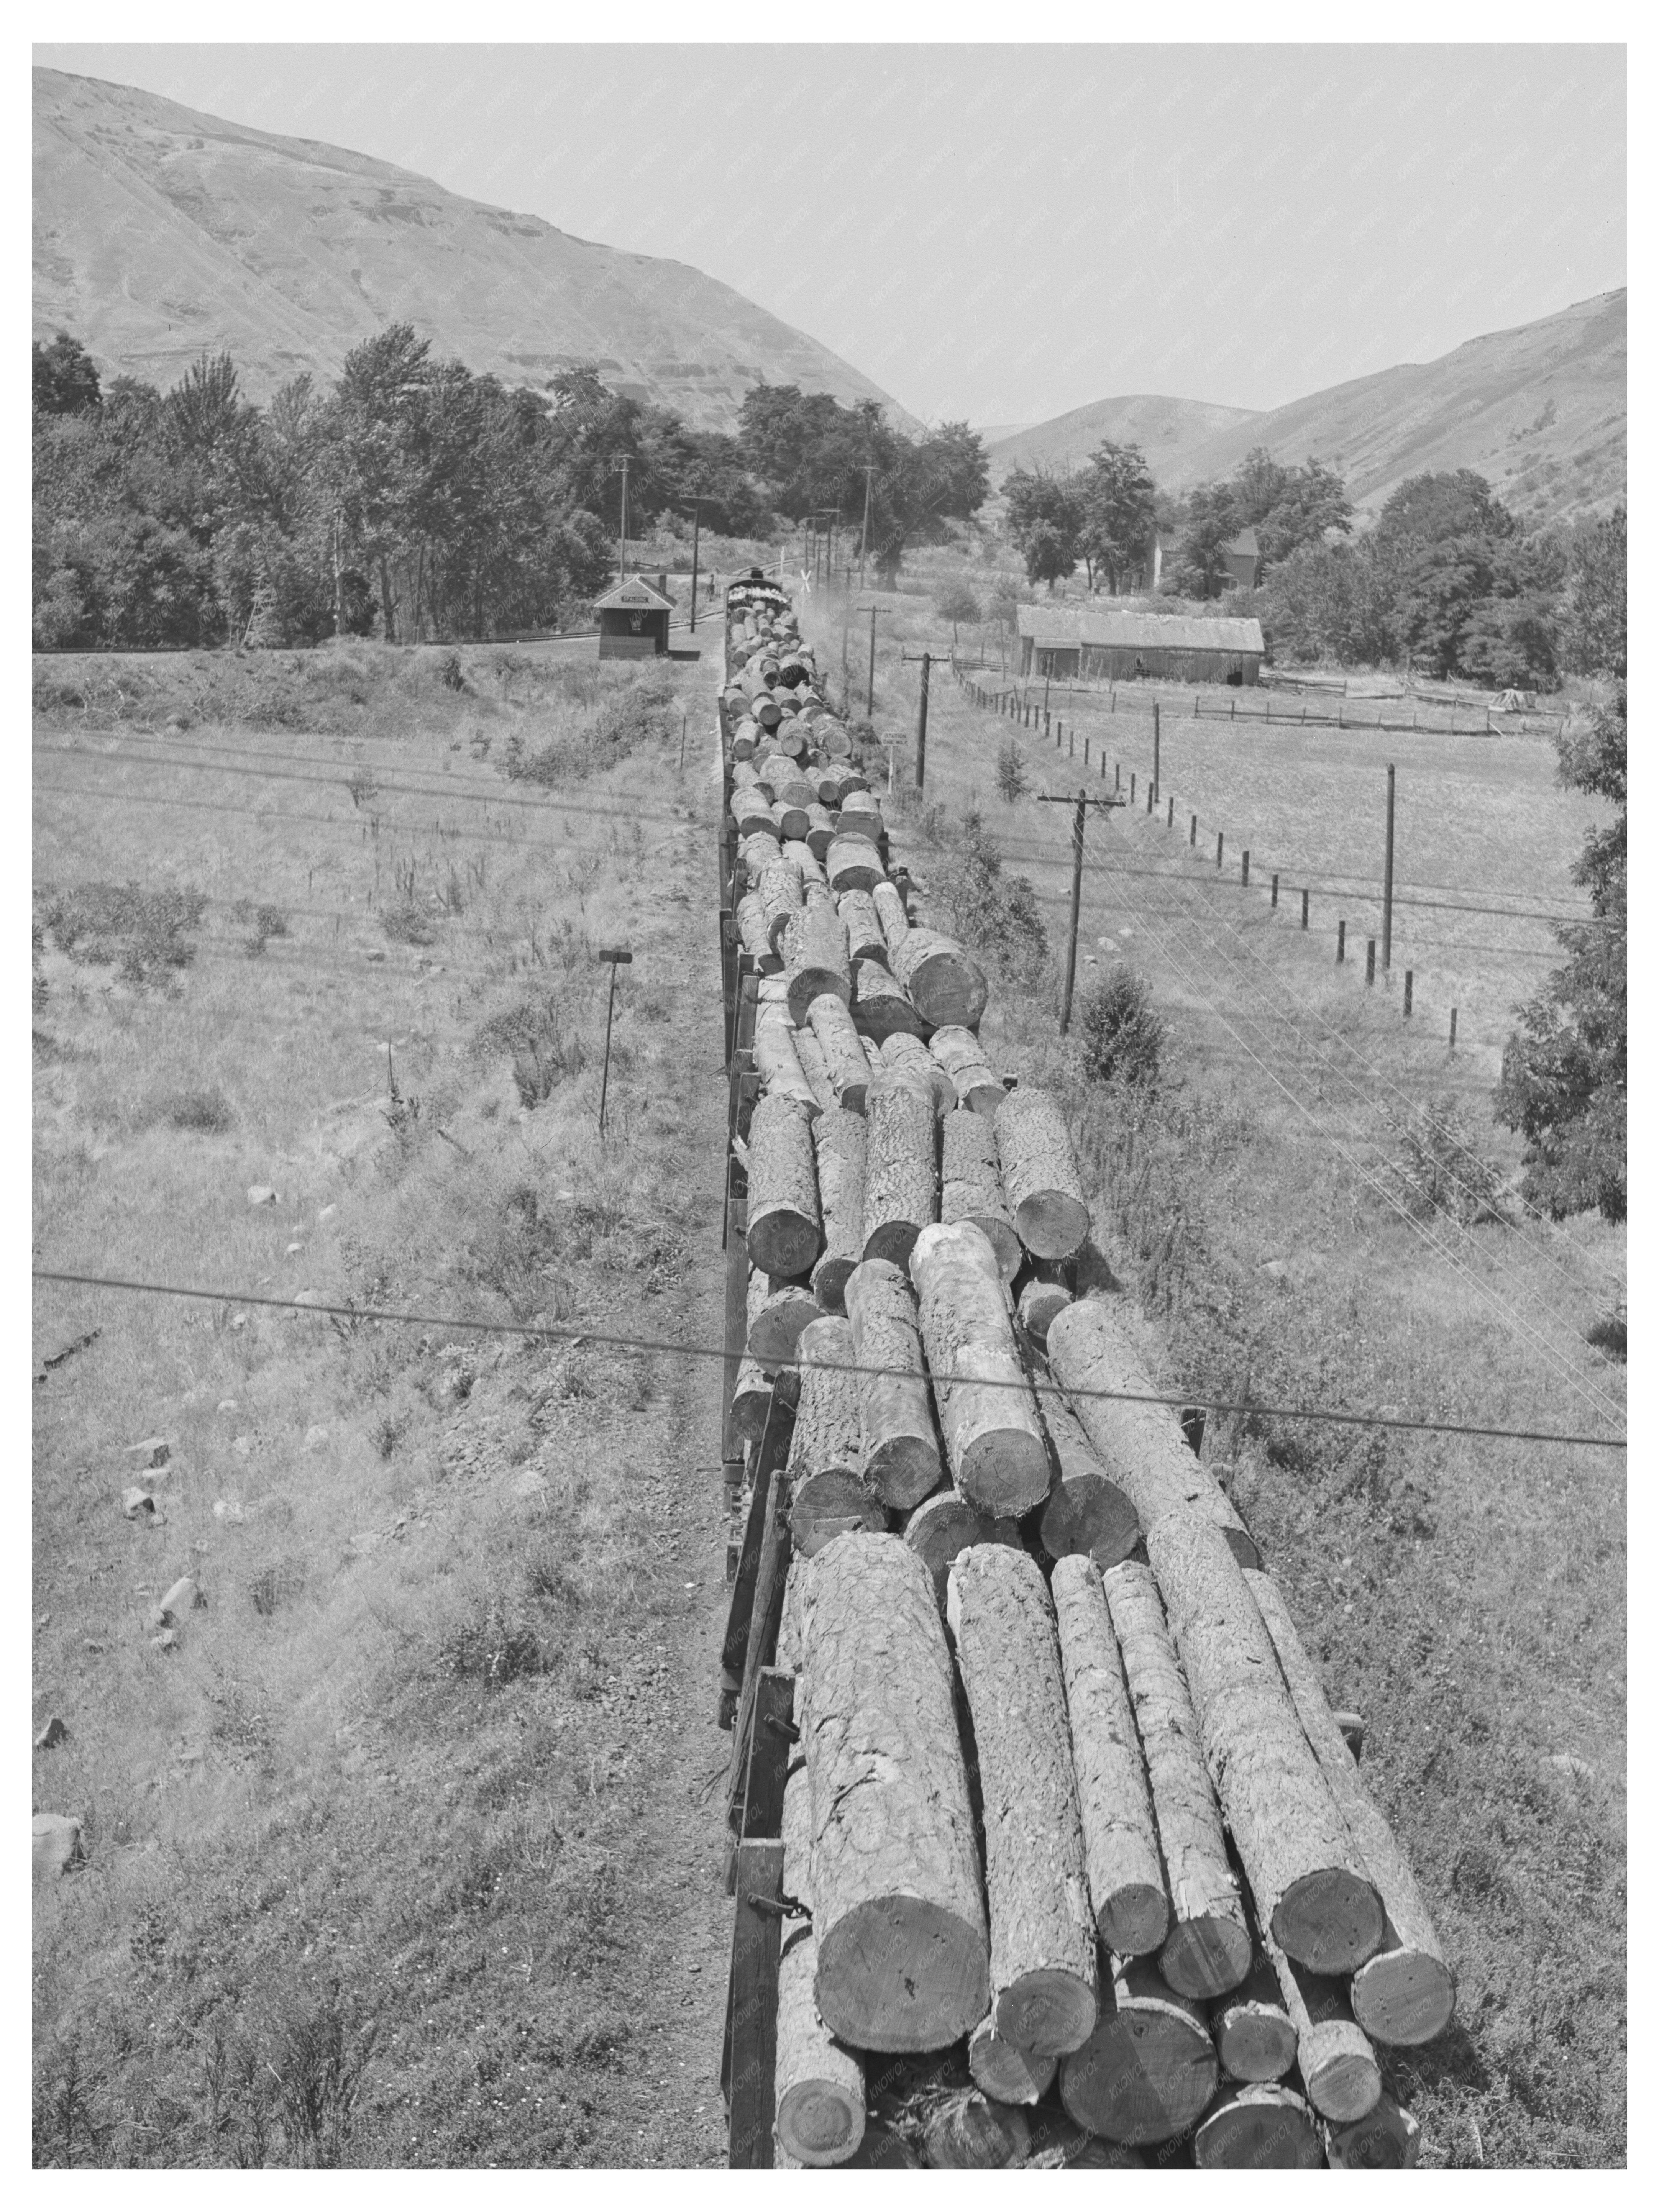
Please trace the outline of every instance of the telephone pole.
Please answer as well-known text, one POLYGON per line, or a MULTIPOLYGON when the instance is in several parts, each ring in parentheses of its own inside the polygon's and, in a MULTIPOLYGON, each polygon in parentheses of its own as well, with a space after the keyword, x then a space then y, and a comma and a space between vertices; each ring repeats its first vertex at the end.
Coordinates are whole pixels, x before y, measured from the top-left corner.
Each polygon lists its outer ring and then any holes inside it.
POLYGON ((1394 763, 1387 766, 1387 788, 1382 958, 1385 973, 1390 968, 1394 885, 1395 798, 1395 770, 1394 763))
POLYGON ((867 547, 870 524, 873 464, 866 464, 864 470, 866 480, 863 518, 860 538, 859 590, 861 593, 866 587, 866 577, 867 547))
POLYGON ((870 617, 870 639, 866 700, 866 718, 873 717, 873 695, 876 655, 876 619, 880 608, 877 603, 872 603, 867 608, 860 607, 857 611, 862 613, 867 611, 870 617))
POLYGON ((915 784, 919 792, 924 787, 927 733, 930 687, 931 651, 926 649, 918 656, 902 653, 902 658, 907 660, 919 658, 921 665, 921 680, 917 725, 915 784))
POLYGON ((1095 797, 1080 788, 1073 802, 1062 794, 1043 796, 1037 803, 1074 804, 1075 810, 1073 828, 1073 870, 1067 950, 1060 1025, 1060 1035, 1068 1033, 1073 997, 1079 921, 1085 823, 1090 807, 1106 809, 1127 805, 1126 799, 1110 795, 1095 797))
POLYGON ((631 458, 628 454, 612 457, 611 473, 621 472, 620 520, 618 546, 618 584, 626 577, 625 559, 628 529, 628 472, 631 458))
POLYGON ((702 498, 695 495, 691 501, 694 507, 694 543, 690 592, 691 605, 690 629, 694 633, 696 627, 698 568, 700 542, 700 520, 702 498))

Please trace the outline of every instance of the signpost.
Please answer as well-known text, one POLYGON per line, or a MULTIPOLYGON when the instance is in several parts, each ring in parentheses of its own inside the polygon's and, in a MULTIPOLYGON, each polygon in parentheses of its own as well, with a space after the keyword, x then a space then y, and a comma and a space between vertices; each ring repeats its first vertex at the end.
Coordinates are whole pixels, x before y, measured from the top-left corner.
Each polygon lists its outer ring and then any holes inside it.
POLYGON ((610 985, 607 1005, 607 1019, 599 1120, 599 1133, 603 1136, 605 1129, 617 967, 631 963, 634 957, 630 949, 612 947, 599 949, 598 959, 610 967, 610 985))

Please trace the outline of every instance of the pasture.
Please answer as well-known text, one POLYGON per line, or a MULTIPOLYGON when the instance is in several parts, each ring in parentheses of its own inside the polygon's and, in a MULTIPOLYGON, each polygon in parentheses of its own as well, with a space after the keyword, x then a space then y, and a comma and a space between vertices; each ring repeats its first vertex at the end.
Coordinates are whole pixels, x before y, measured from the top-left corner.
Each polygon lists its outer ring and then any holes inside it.
POLYGON ((709 1456, 718 1366, 447 1323, 550 1324, 701 1341, 718 1284, 720 1006, 708 886, 710 668, 642 675, 483 650, 459 656, 358 647, 335 654, 48 665, 36 725, 35 1255, 40 1267, 225 1292, 202 1301, 36 1285, 33 1493, 34 1703, 68 1737, 34 1755, 33 1805, 82 1821, 85 1863, 34 1893, 35 2161, 58 2165, 694 2165, 717 2160, 722 1893, 703 1790, 725 1753, 707 1686, 724 1603, 724 1529, 709 1456), (635 949, 618 992, 605 1140, 596 1129, 605 1006, 599 945, 635 949), (137 1439, 167 1439, 153 1519, 123 1517, 137 1439), (153 1608, 181 1575, 205 1597, 159 1648, 153 1608), (258 1304, 258 1297, 320 1298, 331 1316, 258 1304), (50 1370, 40 1362, 94 1329, 96 1340, 50 1370))

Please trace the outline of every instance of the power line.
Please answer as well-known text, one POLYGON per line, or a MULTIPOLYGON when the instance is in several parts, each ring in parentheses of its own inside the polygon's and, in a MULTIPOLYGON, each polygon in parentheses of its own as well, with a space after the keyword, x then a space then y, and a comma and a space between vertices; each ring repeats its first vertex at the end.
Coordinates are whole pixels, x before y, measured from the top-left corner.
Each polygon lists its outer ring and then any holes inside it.
MULTIPOLYGON (((723 1361, 731 1356, 725 1347, 623 1334, 586 1327, 487 1321, 166 1284, 36 1267, 31 1278, 40 1282, 238 1305, 252 1305, 313 1315, 488 1334, 723 1361)), ((1025 1389, 1070 1401, 1112 1401, 1343 1425, 1624 1450, 1627 1439, 1553 1431, 1538 1431, 1309 1407, 1281 1407, 1188 1392, 1153 1393, 1092 1388, 1069 1389, 1034 1376, 988 1384, 978 1377, 933 1372, 928 1378, 934 1384, 972 1382, 977 1388, 1025 1389)), ((887 1367, 798 1358, 784 1364, 799 1369, 823 1368, 872 1377, 897 1377, 909 1372, 887 1367)))

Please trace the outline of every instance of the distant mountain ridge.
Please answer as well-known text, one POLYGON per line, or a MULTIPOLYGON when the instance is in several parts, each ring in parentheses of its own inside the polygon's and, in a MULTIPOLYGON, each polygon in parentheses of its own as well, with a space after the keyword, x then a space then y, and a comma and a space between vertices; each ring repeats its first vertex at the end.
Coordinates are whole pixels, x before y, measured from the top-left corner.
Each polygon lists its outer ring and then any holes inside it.
POLYGON ((331 380, 351 347, 393 320, 410 321, 434 351, 513 385, 544 386, 561 368, 592 360, 612 387, 676 409, 696 428, 732 429, 744 390, 763 380, 879 403, 896 426, 914 433, 921 425, 869 379, 814 340, 690 265, 577 239, 538 218, 467 200, 413 173, 346 149, 243 127, 134 88, 36 67, 33 77, 33 331, 42 338, 65 328, 86 343, 105 379, 123 372, 166 387, 204 351, 230 350, 250 397, 261 401, 300 371, 331 380))
POLYGON ((1043 469, 1060 475, 1085 463, 1089 454, 1103 441, 1139 444, 1159 484, 1174 482, 1174 473, 1191 452, 1221 433, 1261 419, 1255 410, 1152 395, 1135 395, 1102 399, 988 442, 988 456, 993 483, 999 485, 1013 469, 1043 469))
POLYGON ((1196 402, 1108 399, 1039 425, 992 449, 993 475, 1033 462, 1024 455, 1072 453, 1079 464, 1099 437, 1133 434, 1096 427, 1110 421, 1156 420, 1150 410, 1164 406, 1177 433, 1159 447, 1140 437, 1159 487, 1176 492, 1231 474, 1250 449, 1260 445, 1282 463, 1297 464, 1312 456, 1339 471, 1361 514, 1374 514, 1404 478, 1427 471, 1477 470, 1518 516, 1534 525, 1603 510, 1626 496, 1627 422, 1626 289, 1620 288, 1517 328, 1478 337, 1427 364, 1405 364, 1321 392, 1265 413, 1217 410, 1237 418, 1198 438, 1179 434, 1196 402))

